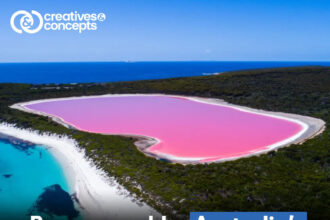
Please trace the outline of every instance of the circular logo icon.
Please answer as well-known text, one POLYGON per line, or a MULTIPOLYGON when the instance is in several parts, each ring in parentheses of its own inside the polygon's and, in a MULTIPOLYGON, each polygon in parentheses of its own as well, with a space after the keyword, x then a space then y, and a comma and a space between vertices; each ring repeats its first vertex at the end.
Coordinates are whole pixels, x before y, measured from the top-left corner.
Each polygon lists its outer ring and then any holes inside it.
POLYGON ((31 13, 28 12, 24 10, 21 10, 17 11, 11 16, 10 23, 11 26, 14 31, 20 34, 22 34, 23 31, 27 33, 32 34, 39 32, 43 26, 43 19, 40 13, 36 11, 32 10, 31 13), (39 25, 36 27, 33 26, 35 22, 33 17, 37 17, 39 20, 39 25), (18 17, 20 17, 19 24, 20 28, 16 27, 15 23, 15 19, 18 17))

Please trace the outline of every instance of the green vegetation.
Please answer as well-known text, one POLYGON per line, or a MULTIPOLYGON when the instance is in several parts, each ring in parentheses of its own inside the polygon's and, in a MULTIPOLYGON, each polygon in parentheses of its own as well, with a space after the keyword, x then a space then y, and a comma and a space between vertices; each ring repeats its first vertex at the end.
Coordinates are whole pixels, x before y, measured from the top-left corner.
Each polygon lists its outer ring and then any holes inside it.
POLYGON ((131 138, 93 134, 68 129, 46 118, 22 112, 8 108, 9 104, 25 101, 45 98, 103 94, 110 93, 161 93, 189 95, 220 98, 232 103, 268 110, 294 113, 321 118, 328 124, 330 123, 330 68, 320 67, 302 67, 246 71, 210 76, 144 81, 96 84, 54 85, 0 84, 0 120, 16 124, 21 127, 32 128, 43 132, 48 131, 60 134, 66 134, 76 139, 87 152, 90 157, 112 176, 116 177, 118 181, 134 194, 173 219, 187 219, 189 211, 308 211, 308 219, 330 219, 330 132, 327 128, 322 134, 300 145, 293 145, 264 155, 247 158, 229 162, 205 165, 189 165, 171 164, 148 157, 137 150, 131 138))

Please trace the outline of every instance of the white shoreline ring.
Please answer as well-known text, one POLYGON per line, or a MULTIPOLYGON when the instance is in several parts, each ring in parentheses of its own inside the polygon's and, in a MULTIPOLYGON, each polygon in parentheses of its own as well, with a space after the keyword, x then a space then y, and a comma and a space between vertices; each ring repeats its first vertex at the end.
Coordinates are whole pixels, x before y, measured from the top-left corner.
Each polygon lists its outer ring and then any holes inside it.
MULTIPOLYGON (((85 129, 81 129, 77 126, 66 121, 61 117, 31 109, 25 106, 28 105, 54 101, 75 100, 79 99, 108 97, 137 96, 165 96, 177 98, 182 98, 201 103, 206 104, 220 106, 234 109, 240 111, 274 118, 289 121, 300 125, 302 128, 298 133, 286 139, 265 147, 266 149, 251 151, 249 153, 245 153, 241 155, 229 156, 221 159, 217 159, 210 161, 202 161, 218 157, 180 157, 168 154, 160 153, 151 153, 156 157, 166 159, 177 162, 187 163, 208 163, 229 161, 262 154, 291 144, 304 135, 310 127, 309 125, 301 120, 287 116, 277 115, 275 114, 280 114, 293 115, 297 117, 305 117, 310 119, 319 120, 317 124, 318 124, 319 129, 307 138, 303 139, 308 139, 319 133, 325 126, 325 122, 319 119, 293 114, 277 112, 269 112, 262 110, 231 104, 219 99, 213 98, 207 98, 187 96, 160 94, 111 94, 87 96, 78 96, 59 98, 55 98, 31 101, 19 103, 9 106, 12 108, 39 115, 50 117, 56 122, 61 124, 66 127, 73 127, 79 130, 86 131, 85 129)), ((107 135, 133 136, 138 137, 146 137, 155 140, 154 145, 161 142, 160 140, 154 137, 143 135, 125 133, 115 134, 100 133, 107 135)), ((87 132, 95 133, 96 132, 88 131, 87 132)))

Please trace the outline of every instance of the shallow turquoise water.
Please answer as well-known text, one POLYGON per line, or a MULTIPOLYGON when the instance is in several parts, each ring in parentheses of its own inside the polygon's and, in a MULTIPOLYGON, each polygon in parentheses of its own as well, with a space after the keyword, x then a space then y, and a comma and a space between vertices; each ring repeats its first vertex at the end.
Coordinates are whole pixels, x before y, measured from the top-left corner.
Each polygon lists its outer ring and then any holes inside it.
MULTIPOLYGON (((45 192, 45 187, 48 187, 57 184, 65 191, 71 194, 66 178, 60 165, 45 147, 33 145, 29 146, 16 145, 4 140, 0 140, 0 219, 17 219, 18 215, 22 219, 29 219, 29 214, 37 215, 38 214, 43 215, 34 211, 31 214, 31 208, 35 205, 37 200, 42 193, 45 192)), ((68 219, 64 216, 54 216, 54 219, 68 219)))

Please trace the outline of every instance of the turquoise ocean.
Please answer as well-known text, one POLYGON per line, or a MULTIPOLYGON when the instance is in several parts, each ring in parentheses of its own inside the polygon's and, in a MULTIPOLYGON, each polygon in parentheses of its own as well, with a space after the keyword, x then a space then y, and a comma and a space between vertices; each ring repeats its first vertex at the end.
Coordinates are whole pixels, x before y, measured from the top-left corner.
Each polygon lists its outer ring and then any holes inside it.
POLYGON ((18 140, 12 140, 0 139, 0 219, 30 219, 29 215, 39 215, 46 219, 74 219, 78 214, 72 206, 73 204, 70 187, 61 167, 57 160, 54 158, 47 147, 25 143, 18 140), (62 210, 58 210, 59 206, 62 210), (62 204, 56 204, 60 202, 62 204))

